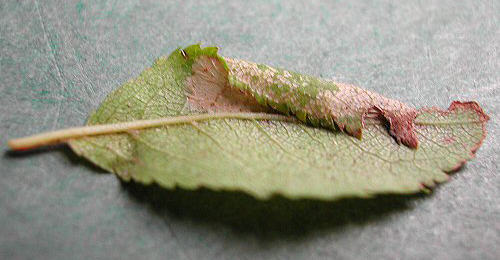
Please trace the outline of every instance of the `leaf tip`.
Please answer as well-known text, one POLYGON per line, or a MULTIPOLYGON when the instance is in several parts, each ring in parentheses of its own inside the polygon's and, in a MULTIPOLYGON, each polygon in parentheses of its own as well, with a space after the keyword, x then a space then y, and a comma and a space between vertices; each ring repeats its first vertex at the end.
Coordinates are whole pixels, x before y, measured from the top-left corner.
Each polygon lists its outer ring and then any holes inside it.
POLYGON ((448 109, 449 111, 462 110, 470 110, 475 112, 478 116, 481 122, 486 122, 490 120, 490 118, 484 111, 477 102, 473 101, 462 102, 460 101, 453 101, 449 108, 448 109))

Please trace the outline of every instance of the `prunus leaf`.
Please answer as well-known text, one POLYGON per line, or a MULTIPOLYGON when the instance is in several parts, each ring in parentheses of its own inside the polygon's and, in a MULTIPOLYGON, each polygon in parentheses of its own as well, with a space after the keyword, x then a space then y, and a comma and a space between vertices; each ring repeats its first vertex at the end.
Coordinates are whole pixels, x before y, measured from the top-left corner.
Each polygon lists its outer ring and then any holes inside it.
MULTIPOLYGON (((311 198, 331 200, 346 197, 369 197, 381 193, 412 193, 424 190, 448 179, 448 173, 455 170, 472 158, 486 136, 485 125, 488 118, 476 102, 455 102, 446 110, 434 108, 418 110, 414 123, 414 130, 419 141, 418 150, 397 143, 388 130, 388 122, 379 118, 373 118, 365 122, 361 139, 330 128, 317 127, 298 121, 262 120, 247 120, 222 118, 200 121, 186 121, 186 123, 98 136, 92 136, 70 140, 69 144, 74 151, 99 166, 118 175, 122 179, 148 184, 155 182, 166 188, 180 187, 186 189, 209 188, 215 190, 237 190, 246 192, 258 198, 265 198, 277 194, 290 198, 311 198)), ((149 68, 110 94, 88 120, 88 125, 95 125, 157 118, 182 116, 221 111, 246 111, 276 113, 273 109, 259 105, 252 96, 236 89, 227 89, 227 73, 221 77, 213 74, 228 71, 226 60, 218 55, 215 47, 202 48, 197 44, 184 49, 177 49, 168 57, 161 57, 149 68), (218 61, 219 71, 208 71, 216 78, 193 78, 194 71, 200 62, 214 61, 218 61), (218 86, 222 88, 214 92, 210 90, 218 86)))

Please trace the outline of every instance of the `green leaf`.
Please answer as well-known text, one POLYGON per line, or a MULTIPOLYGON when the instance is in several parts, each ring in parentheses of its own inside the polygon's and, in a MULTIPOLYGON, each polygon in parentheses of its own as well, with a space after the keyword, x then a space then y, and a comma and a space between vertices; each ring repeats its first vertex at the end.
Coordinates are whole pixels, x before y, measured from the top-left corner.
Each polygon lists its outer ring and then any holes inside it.
MULTIPOLYGON (((415 122, 415 132, 420 143, 417 150, 398 144, 390 134, 383 120, 375 119, 367 121, 361 139, 331 129, 316 127, 297 121, 292 122, 261 120, 248 120, 221 118, 202 121, 186 121, 186 123, 131 131, 124 133, 87 137, 70 140, 69 144, 76 153, 127 181, 132 180, 146 184, 155 182, 166 188, 180 187, 186 189, 205 187, 216 190, 240 190, 262 199, 277 194, 290 198, 311 198, 331 200, 346 197, 369 197, 381 193, 412 193, 424 190, 449 179, 447 172, 455 171, 467 160, 471 159, 485 137, 485 122, 489 119, 475 102, 454 102, 448 110, 430 109, 419 110, 415 122)), ((178 49, 169 56, 160 58, 140 75, 113 92, 89 118, 88 125, 93 125, 196 114, 218 111, 246 111, 276 113, 276 111, 258 105, 252 96, 230 88, 228 94, 222 90, 227 89, 228 68, 225 60, 217 55, 215 47, 203 48, 196 44, 183 50, 178 49), (206 73, 220 73, 225 81, 216 82, 197 89, 192 89, 193 68, 207 57, 215 58, 221 63, 206 73), (212 93, 208 89, 221 85, 221 91, 212 93)))

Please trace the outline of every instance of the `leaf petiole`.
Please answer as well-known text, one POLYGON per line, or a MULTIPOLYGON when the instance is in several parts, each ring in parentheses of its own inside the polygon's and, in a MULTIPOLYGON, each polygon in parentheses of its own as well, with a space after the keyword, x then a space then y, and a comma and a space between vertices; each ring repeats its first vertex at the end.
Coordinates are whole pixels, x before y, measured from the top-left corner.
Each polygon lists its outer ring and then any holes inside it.
POLYGON ((192 115, 144 120, 119 123, 87 126, 71 128, 43 133, 26 137, 8 140, 8 146, 13 150, 26 150, 35 148, 41 146, 51 144, 62 143, 72 139, 89 136, 118 133, 132 130, 136 130, 155 127, 172 125, 185 124, 193 122, 214 119, 232 119, 257 120, 297 121, 293 118, 278 114, 260 113, 236 113, 223 112, 219 113, 199 114, 192 115))

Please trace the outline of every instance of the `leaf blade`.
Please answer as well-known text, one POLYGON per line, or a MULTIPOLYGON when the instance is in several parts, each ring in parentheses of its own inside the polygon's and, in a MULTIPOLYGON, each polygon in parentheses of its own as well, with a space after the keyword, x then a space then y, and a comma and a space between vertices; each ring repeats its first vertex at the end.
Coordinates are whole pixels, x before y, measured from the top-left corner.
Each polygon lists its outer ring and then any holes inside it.
MULTIPOLYGON (((473 153, 480 145, 485 136, 485 123, 487 118, 477 104, 467 103, 454 103, 446 112, 438 109, 422 110, 416 119, 416 131, 421 142, 419 149, 415 150, 396 144, 382 124, 367 125, 361 140, 342 133, 291 122, 257 121, 222 119, 165 127, 160 127, 133 132, 71 140, 69 144, 76 153, 87 158, 104 169, 114 172, 125 181, 132 180, 147 184, 155 182, 166 188, 179 187, 189 189, 205 187, 217 190, 240 190, 262 199, 278 194, 291 198, 312 198, 329 200, 347 197, 369 197, 381 193, 413 193, 447 180, 447 173, 454 170, 473 157, 473 153)), ((185 81, 190 76, 193 60, 204 55, 220 58, 212 48, 205 51, 198 46, 186 48, 189 59, 185 58, 179 48, 168 58, 161 58, 135 80, 114 91, 88 121, 90 125, 198 113, 189 107, 185 81)))

